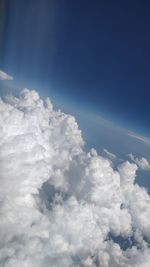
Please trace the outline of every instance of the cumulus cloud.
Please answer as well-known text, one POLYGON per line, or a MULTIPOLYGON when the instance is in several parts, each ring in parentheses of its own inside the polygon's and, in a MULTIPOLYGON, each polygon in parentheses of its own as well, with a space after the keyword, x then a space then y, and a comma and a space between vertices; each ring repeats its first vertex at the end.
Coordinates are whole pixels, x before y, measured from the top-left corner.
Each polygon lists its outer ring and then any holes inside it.
POLYGON ((13 77, 4 72, 0 70, 0 80, 13 80, 13 77))
POLYGON ((150 198, 146 191, 135 184, 137 165, 133 163, 125 162, 119 165, 117 170, 113 169, 110 160, 102 157, 93 149, 87 153, 84 150, 84 142, 80 131, 74 117, 54 110, 50 100, 42 101, 37 92, 24 89, 18 98, 10 96, 4 100, 0 100, 0 206, 0 266, 7 267, 85 267, 148 267, 150 262, 150 250, 149 246, 150 238, 150 198), (126 242, 130 243, 126 249, 125 245, 126 242))
POLYGON ((139 159, 140 158, 136 157, 131 153, 130 155, 129 153, 129 158, 138 165, 140 169, 150 171, 150 164, 147 159, 143 157, 139 159))

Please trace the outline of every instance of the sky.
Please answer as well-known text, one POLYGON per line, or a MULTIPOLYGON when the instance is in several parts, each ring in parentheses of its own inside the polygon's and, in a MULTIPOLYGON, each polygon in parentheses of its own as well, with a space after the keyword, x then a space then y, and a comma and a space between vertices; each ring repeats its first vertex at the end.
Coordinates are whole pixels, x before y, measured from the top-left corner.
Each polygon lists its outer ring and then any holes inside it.
POLYGON ((130 129, 149 137, 150 123, 149 124, 150 104, 150 70, 149 66, 150 58, 150 16, 149 18, 150 5, 148 1, 99 1, 33 0, 20 1, 18 0, 1 1, 1 28, 0 43, 1 49, 0 68, 14 76, 15 78, 14 86, 35 88, 44 95, 50 95, 58 100, 63 99, 71 105, 101 115, 123 127, 130 129))
POLYGON ((22 0, 1 0, 0 5, 0 192, 0 266, 7 267, 112 267, 150 267, 150 162, 149 87, 149 6, 145 1, 133 3, 120 1, 114 3, 105 1, 22 0))

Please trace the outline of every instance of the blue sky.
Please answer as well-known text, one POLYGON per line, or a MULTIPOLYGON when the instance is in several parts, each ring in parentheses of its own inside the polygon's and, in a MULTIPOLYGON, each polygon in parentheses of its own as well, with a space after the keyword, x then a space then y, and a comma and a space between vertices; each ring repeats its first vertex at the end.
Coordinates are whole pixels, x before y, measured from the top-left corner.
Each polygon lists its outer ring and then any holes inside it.
POLYGON ((138 1, 134 2, 130 1, 92 1, 28 0, 24 1, 16 0, 6 0, 1 13, 1 47, 1 53, 0 68, 12 74, 15 78, 15 85, 22 87, 26 86, 35 88, 40 91, 42 95, 48 95, 66 102, 75 107, 79 107, 105 117, 117 123, 121 126, 136 131, 149 137, 150 123, 149 124, 150 104, 150 70, 149 66, 150 58, 150 19, 149 15, 150 5, 147 1, 138 1))
POLYGON ((0 225, 5 252, 0 254, 4 264, 20 266, 24 265, 50 266, 52 261, 52 266, 72 266, 77 265, 84 266, 113 265, 148 266, 149 261, 150 227, 149 221, 150 187, 150 125, 149 120, 150 104, 150 4, 146 1, 134 1, 44 0, 1 0, 0 5, 0 96, 11 92, 16 96, 23 88, 36 89, 42 98, 48 95, 54 105, 54 110, 50 108, 39 99, 36 92, 28 90, 23 91, 20 100, 13 99, 11 95, 2 100, 1 119, 2 124, 1 161, 2 170, 1 189, 2 201, 0 203, 4 216, 0 225), (134 248, 125 252, 114 246, 117 242, 121 248, 130 246, 134 248), (76 117, 77 123, 64 113, 54 112, 59 109, 76 117), (82 141, 81 134, 85 143, 82 151, 82 141), (10 252, 10 247, 14 249, 11 256, 10 252), (145 187, 148 193, 144 190, 140 187, 145 187))

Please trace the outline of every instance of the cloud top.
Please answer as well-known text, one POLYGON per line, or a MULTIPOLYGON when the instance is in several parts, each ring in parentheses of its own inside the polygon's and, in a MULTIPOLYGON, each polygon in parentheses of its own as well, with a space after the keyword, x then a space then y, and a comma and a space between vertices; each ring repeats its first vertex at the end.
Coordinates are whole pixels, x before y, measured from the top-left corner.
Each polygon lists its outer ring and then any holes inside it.
POLYGON ((4 80, 2 81, 9 80, 13 80, 13 77, 4 72, 5 71, 0 70, 0 80, 4 80))
POLYGON ((134 162, 138 165, 136 166, 139 166, 140 169, 150 171, 150 164, 147 159, 143 157, 139 159, 140 158, 136 157, 131 153, 130 155, 129 153, 129 158, 134 162))
POLYGON ((90 267, 148 267, 150 262, 150 249, 149 245, 150 239, 150 197, 144 189, 135 184, 135 179, 137 167, 135 163, 124 162, 118 166, 118 170, 114 170, 110 160, 101 156, 94 150, 84 152, 84 143, 81 132, 74 117, 54 110, 50 100, 43 101, 36 91, 24 89, 18 98, 10 96, 0 102, 0 207, 1 216, 0 225, 0 265, 4 267, 90 267), (128 249, 124 246, 128 240, 128 249))

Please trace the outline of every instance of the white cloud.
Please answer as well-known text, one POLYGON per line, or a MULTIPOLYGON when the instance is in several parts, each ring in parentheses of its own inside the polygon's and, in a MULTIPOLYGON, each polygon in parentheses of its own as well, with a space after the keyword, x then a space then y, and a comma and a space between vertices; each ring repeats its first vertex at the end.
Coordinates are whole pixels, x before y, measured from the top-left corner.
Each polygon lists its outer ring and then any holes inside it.
POLYGON ((129 158, 134 162, 135 162, 140 169, 150 171, 150 164, 147 159, 143 157, 139 159, 140 158, 135 157, 132 153, 130 155, 129 153, 129 158))
POLYGON ((84 151, 82 135, 74 118, 59 111, 54 111, 50 100, 44 101, 40 98, 37 92, 26 89, 21 92, 20 98, 9 97, 4 101, 0 100, 0 219, 0 266, 7 267, 83 267, 87 266, 114 267, 147 267, 150 262, 150 249, 148 245, 148 239, 150 242, 150 197, 144 189, 134 184, 137 166, 128 162, 119 165, 117 171, 113 169, 109 160, 98 155, 96 151, 92 150, 87 153, 84 151), (112 239, 108 238, 110 233, 114 236, 120 236, 125 239, 134 238, 134 245, 125 251, 112 239))
POLYGON ((150 144, 150 139, 141 135, 139 135, 130 131, 128 131, 127 134, 129 136, 142 142, 149 146, 150 144))
POLYGON ((103 149, 103 151, 105 155, 106 156, 112 160, 116 159, 117 158, 116 155, 106 149, 103 149))
POLYGON ((4 72, 0 70, 0 80, 13 80, 13 77, 4 72))

